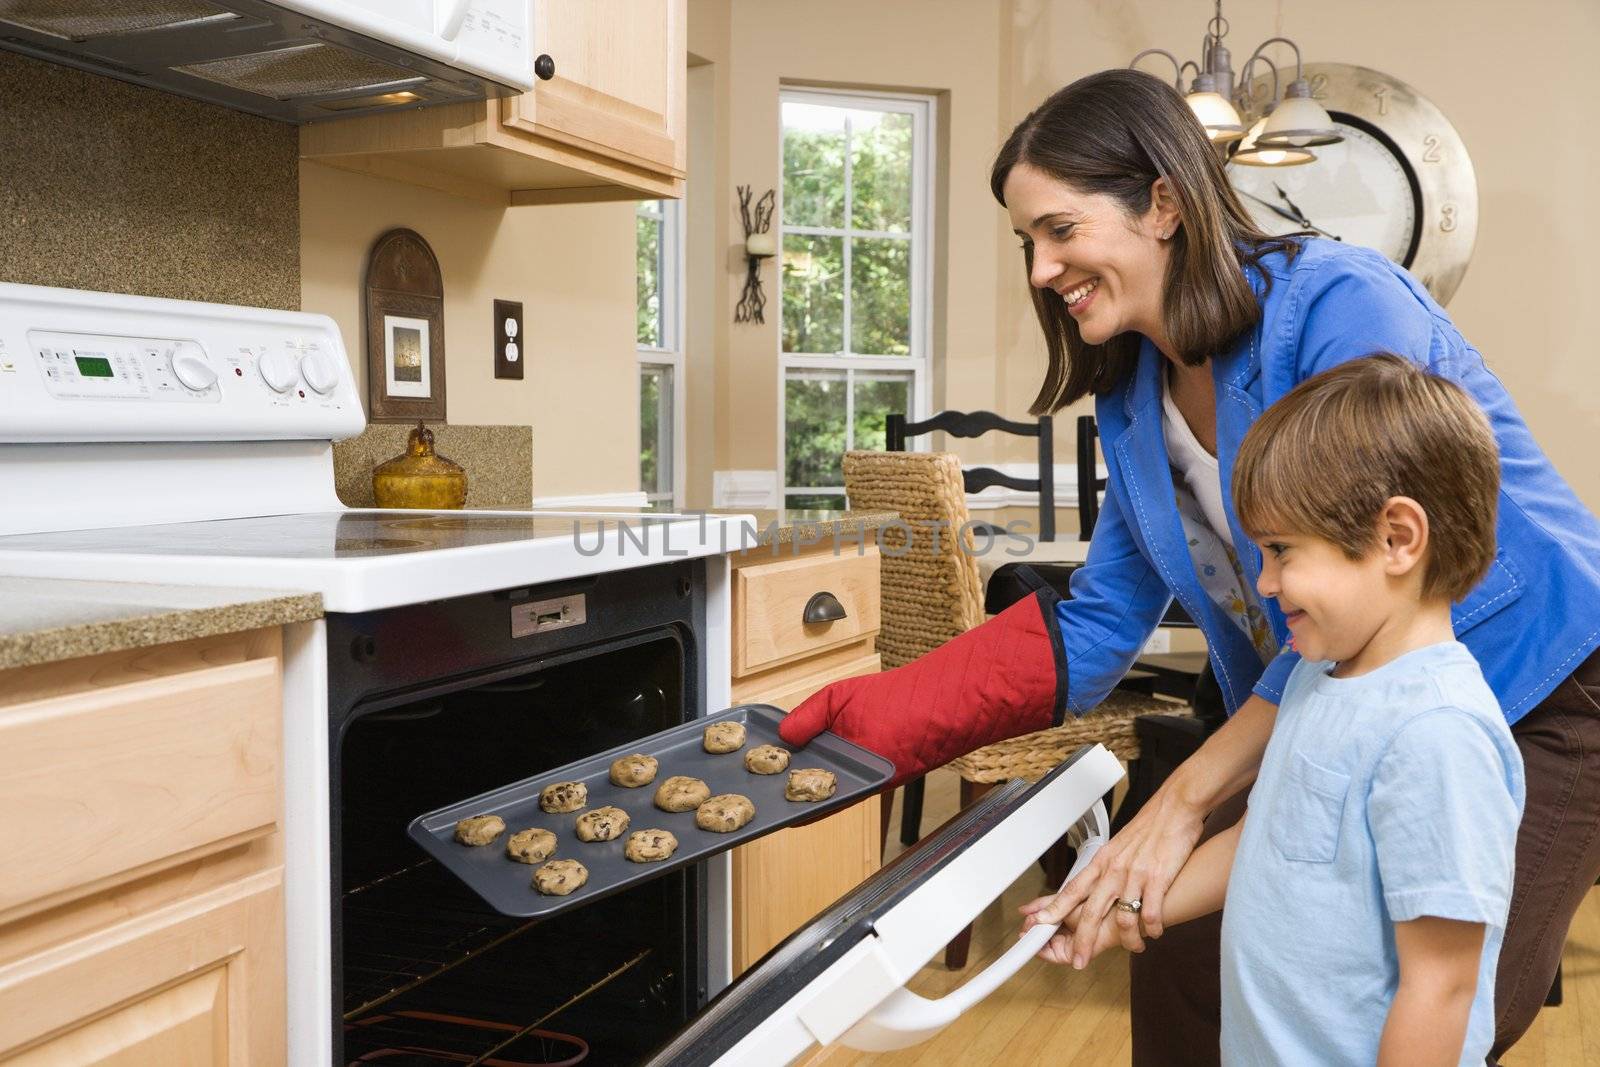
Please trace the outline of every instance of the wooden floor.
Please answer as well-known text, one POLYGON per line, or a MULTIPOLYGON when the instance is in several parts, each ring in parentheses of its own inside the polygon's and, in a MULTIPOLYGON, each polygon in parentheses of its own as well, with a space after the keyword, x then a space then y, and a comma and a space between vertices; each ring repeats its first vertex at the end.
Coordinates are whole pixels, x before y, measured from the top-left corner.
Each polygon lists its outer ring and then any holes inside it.
MULTIPOLYGON (((1104 954, 1081 973, 1035 960, 985 1002, 928 1043, 894 1053, 866 1054, 838 1047, 820 1050, 806 1061, 807 1067, 967 1065, 1117 1067, 1130 1064, 1131 1050, 1127 1006, 1128 972, 1126 955, 1119 950, 1104 954)), ((1565 1004, 1543 1010, 1531 1031, 1503 1061, 1509 1067, 1567 1067, 1580 1063, 1600 1064, 1600 892, 1592 892, 1577 916, 1564 957, 1565 1004)), ((1017 906, 1045 891, 1042 872, 1035 866, 986 911, 975 928, 971 959, 964 973, 947 972, 940 957, 921 971, 909 987, 924 996, 937 997, 958 985, 1012 943, 1020 927, 1017 906)), ((936 826, 956 809, 956 777, 943 770, 928 779, 925 826, 936 826)), ((897 801, 888 858, 901 851, 897 838, 899 813, 897 801)))

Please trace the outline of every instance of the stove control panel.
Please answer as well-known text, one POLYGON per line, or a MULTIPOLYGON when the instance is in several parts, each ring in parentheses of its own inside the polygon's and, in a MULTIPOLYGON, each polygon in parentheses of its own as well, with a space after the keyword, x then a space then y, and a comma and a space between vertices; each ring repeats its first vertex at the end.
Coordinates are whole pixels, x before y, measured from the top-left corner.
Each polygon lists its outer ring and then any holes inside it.
POLYGON ((366 422, 340 335, 331 319, 320 315, 0 283, 0 442, 339 439, 359 433, 366 422))

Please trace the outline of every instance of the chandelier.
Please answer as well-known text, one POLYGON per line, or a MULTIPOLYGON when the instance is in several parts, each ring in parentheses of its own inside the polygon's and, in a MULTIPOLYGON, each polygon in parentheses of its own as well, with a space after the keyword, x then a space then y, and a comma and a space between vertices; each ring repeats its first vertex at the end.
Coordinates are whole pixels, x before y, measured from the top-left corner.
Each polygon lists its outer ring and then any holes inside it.
POLYGON ((1247 60, 1236 83, 1230 53, 1223 43, 1230 26, 1221 13, 1221 0, 1216 0, 1215 12, 1203 40, 1200 61, 1180 61, 1172 52, 1158 48, 1144 49, 1128 63, 1132 68, 1151 53, 1167 57, 1176 68, 1175 87, 1182 93, 1185 70, 1194 67, 1194 77, 1185 98, 1213 142, 1232 162, 1257 166, 1293 166, 1312 162, 1317 158, 1311 147, 1336 143, 1343 139, 1326 110, 1313 97, 1309 83, 1303 76, 1299 46, 1286 37, 1272 37, 1261 43, 1247 60), (1250 94, 1251 73, 1256 63, 1266 64, 1272 75, 1272 91, 1258 118, 1247 128, 1240 114, 1254 111, 1250 94), (1294 51, 1295 75, 1280 92, 1280 70, 1264 51, 1273 44, 1284 44, 1294 51))

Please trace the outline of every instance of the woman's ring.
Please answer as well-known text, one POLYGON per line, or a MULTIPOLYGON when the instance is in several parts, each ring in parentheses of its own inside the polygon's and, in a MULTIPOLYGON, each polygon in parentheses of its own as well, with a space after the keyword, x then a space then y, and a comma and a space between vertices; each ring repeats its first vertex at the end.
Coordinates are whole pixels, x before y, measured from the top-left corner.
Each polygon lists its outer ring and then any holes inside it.
POLYGON ((1118 898, 1115 902, 1115 907, 1120 910, 1132 914, 1138 914, 1142 908, 1142 901, 1139 897, 1129 900, 1118 898))

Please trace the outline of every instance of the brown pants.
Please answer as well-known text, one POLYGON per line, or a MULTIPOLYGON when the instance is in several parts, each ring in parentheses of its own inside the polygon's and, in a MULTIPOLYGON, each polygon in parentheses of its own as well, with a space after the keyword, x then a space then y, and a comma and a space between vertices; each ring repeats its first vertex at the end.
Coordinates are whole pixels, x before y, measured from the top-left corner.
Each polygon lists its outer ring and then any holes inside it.
MULTIPOLYGON (((1526 804, 1518 835, 1513 895, 1495 983, 1496 1037, 1491 1062, 1495 1061, 1529 1029, 1553 983, 1570 923, 1586 894, 1600 876, 1600 653, 1596 653, 1511 729, 1525 764, 1526 804)), ((1219 914, 1174 927, 1130 959, 1133 1067, 1196 1066, 1219 1063, 1220 997, 1219 941, 1221 918, 1219 914)), ((1221 805, 1207 820, 1202 840, 1235 824, 1245 811, 1245 793, 1221 805)))

